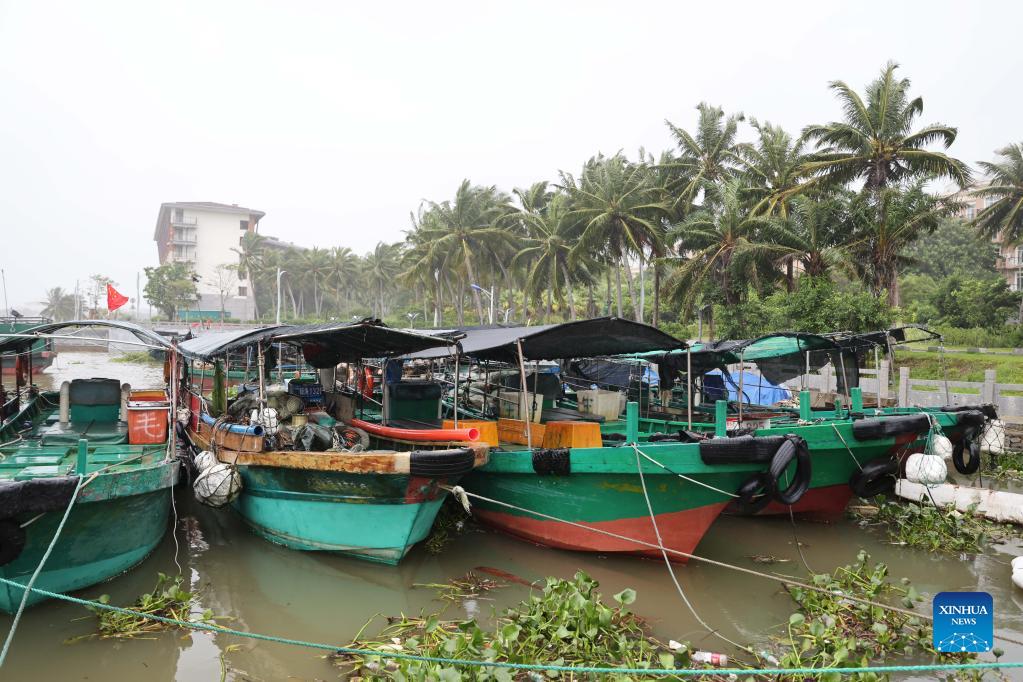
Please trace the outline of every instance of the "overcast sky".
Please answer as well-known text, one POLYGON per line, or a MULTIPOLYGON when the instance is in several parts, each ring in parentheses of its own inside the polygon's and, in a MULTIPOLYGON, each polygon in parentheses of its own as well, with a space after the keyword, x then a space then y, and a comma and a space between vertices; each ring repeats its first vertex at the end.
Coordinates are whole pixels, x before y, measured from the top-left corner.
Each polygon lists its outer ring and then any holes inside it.
POLYGON ((841 78, 860 90, 892 58, 926 103, 921 123, 942 122, 960 127, 952 153, 972 164, 1006 143, 1023 140, 1020 33, 1023 4, 1016 2, 716 2, 448 2, 382 3, 74 2, 0 1, 0 266, 5 270, 11 307, 31 309, 49 286, 73 287, 96 272, 112 276, 126 295, 135 296, 135 274, 158 261, 153 232, 159 204, 168 201, 218 201, 265 210, 261 232, 304 245, 347 246, 362 254, 380 240, 399 240, 420 200, 449 198, 463 178, 509 189, 572 171, 597 152, 660 151, 672 145, 664 118, 691 130, 701 100, 781 124, 795 133, 807 123, 835 120, 841 112, 826 83, 841 78))

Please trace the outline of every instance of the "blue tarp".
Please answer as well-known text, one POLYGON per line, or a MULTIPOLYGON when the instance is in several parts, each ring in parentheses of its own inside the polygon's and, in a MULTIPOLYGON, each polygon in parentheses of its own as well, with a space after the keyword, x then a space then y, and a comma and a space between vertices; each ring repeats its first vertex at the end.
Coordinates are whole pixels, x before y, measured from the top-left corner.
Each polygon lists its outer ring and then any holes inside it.
MULTIPOLYGON (((790 398, 792 393, 787 389, 773 384, 757 372, 747 370, 742 372, 741 382, 743 395, 742 402, 750 404, 771 405, 790 398)), ((728 393, 728 401, 739 401, 740 372, 734 371, 716 382, 712 379, 710 384, 717 384, 723 380, 724 385, 728 393)), ((707 377, 721 377, 721 370, 714 370, 707 373, 707 377)), ((705 379, 705 385, 710 388, 705 379)), ((708 395, 711 391, 705 391, 708 395)))

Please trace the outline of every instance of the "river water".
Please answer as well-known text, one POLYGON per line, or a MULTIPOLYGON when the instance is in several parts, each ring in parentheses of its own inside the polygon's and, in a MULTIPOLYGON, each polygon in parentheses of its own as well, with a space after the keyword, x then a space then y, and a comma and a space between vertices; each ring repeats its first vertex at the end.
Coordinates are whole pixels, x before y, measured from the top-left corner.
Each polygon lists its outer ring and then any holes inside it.
MULTIPOLYGON (((658 637, 689 641, 709 651, 728 651, 714 636, 705 634, 681 601, 662 560, 605 557, 541 548, 490 531, 474 531, 456 537, 438 556, 416 546, 399 567, 388 567, 337 556, 290 551, 252 535, 233 512, 212 510, 195 503, 186 487, 177 490, 175 531, 140 566, 110 582, 81 591, 78 596, 91 599, 107 593, 113 604, 126 605, 155 585, 158 573, 184 574, 205 608, 232 619, 221 622, 231 628, 302 640, 343 645, 371 618, 370 635, 384 626, 383 616, 443 609, 434 592, 417 584, 444 582, 483 565, 532 581, 547 576, 569 577, 580 569, 597 578, 606 597, 630 586, 639 594, 632 608, 650 621, 658 637)), ((320 651, 208 633, 167 632, 136 640, 67 640, 94 632, 96 620, 80 606, 50 601, 26 611, 0 680, 219 680, 274 680, 337 680, 338 672, 320 651)), ((1021 544, 993 545, 980 556, 947 556, 886 544, 883 534, 846 520, 830 524, 772 519, 720 517, 697 549, 697 554, 743 567, 806 576, 795 544, 797 537, 809 567, 821 573, 852 562, 861 548, 888 564, 893 577, 908 577, 925 597, 940 591, 986 590, 994 596, 996 631, 1023 640, 1023 593, 1011 585, 1009 560, 1021 552, 1021 544), (764 567, 753 562, 752 555, 772 555, 788 562, 764 567)), ((681 584, 702 618, 731 639, 760 642, 781 633, 794 604, 775 582, 693 562, 674 568, 681 584)), ((138 388, 161 384, 161 366, 114 363, 101 353, 61 353, 55 368, 36 382, 45 388, 74 377, 115 376, 138 388)), ((527 597, 528 588, 514 583, 486 594, 490 598, 447 607, 445 617, 483 616, 527 597)), ((1007 660, 1023 660, 1023 648, 1003 643, 1007 660)), ((0 615, 0 630, 7 631, 12 618, 0 615)))

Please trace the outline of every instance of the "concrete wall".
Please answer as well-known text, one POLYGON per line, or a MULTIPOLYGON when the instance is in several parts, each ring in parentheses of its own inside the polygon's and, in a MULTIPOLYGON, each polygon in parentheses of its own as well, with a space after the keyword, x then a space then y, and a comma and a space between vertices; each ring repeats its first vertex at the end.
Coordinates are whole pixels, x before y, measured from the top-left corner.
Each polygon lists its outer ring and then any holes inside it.
MULTIPOLYGON (((216 268, 221 265, 238 265, 238 255, 233 249, 239 248, 241 239, 246 232, 254 230, 255 222, 248 213, 191 209, 185 207, 182 211, 184 225, 174 228, 177 233, 193 232, 196 236, 194 270, 199 277, 198 290, 203 299, 200 304, 202 310, 220 310, 221 277, 216 268), (244 220, 248 224, 244 231, 240 224, 244 220)), ((232 294, 224 304, 231 317, 250 319, 255 315, 250 282, 234 273, 224 273, 224 283, 232 294), (240 295, 240 288, 245 288, 246 296, 240 295)), ((172 209, 172 223, 175 214, 172 209)))

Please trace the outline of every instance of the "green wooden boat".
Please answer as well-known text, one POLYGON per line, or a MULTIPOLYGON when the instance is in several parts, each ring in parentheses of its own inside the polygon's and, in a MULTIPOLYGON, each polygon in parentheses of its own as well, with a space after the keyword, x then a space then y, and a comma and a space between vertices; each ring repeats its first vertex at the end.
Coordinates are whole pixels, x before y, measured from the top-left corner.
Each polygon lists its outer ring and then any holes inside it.
MULTIPOLYGON (((67 381, 59 392, 24 391, 17 412, 3 421, 0 432, 0 577, 26 585, 50 544, 80 482, 81 486, 67 520, 34 587, 57 592, 73 591, 113 578, 141 562, 159 543, 167 528, 173 486, 177 481, 179 464, 171 455, 168 440, 168 401, 163 389, 130 395, 115 378, 67 381), (122 404, 122 398, 140 397, 140 408, 122 404), (132 410, 128 424, 123 418, 125 410, 132 410)), ((159 337, 128 323, 83 322, 41 326, 23 332, 44 337, 65 326, 110 326, 126 329, 153 346, 166 345, 159 337)), ((0 587, 0 611, 17 611, 25 590, 6 585, 0 587)), ((0 353, 19 353, 32 339, 0 335, 0 353)), ((29 594, 28 605, 43 600, 37 594, 29 594)))
MULTIPOLYGON (((338 445, 307 451, 265 433, 263 424, 251 424, 247 418, 218 420, 208 414, 208 404, 198 396, 198 386, 193 384, 186 397, 192 417, 187 434, 198 449, 214 451, 219 461, 238 468, 243 488, 231 505, 251 529, 266 540, 297 550, 332 552, 386 564, 396 564, 429 533, 449 486, 487 459, 487 445, 422 439, 401 448, 395 446, 355 452, 338 445)), ((449 347, 449 341, 387 328, 375 320, 360 323, 276 327, 232 333, 210 333, 180 344, 185 357, 198 362, 212 362, 235 350, 251 347, 259 358, 270 345, 295 345, 312 366, 323 369, 369 357, 386 357, 432 347, 449 347)))

